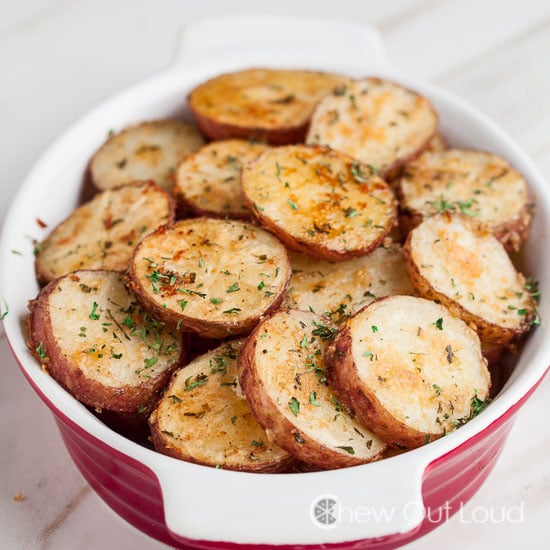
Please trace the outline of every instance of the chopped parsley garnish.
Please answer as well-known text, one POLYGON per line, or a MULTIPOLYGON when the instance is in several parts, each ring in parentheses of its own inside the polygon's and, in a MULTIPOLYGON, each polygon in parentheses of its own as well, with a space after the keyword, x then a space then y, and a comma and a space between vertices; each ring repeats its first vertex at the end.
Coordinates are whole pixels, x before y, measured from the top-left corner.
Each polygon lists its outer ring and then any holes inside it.
POLYGON ((150 357, 152 358, 148 358, 144 359, 144 364, 146 369, 150 368, 156 364, 157 362, 158 364, 158 358, 156 357, 150 357))
POLYGON ((298 210, 298 206, 289 198, 290 199, 287 199, 288 204, 290 205, 293 210, 298 210))
POLYGON ((236 282, 231 285, 231 286, 227 288, 226 292, 229 293, 235 292, 240 290, 239 286, 237 282, 236 282))
POLYGON ((356 454, 355 453, 355 451, 353 447, 349 446, 337 446, 336 448, 342 449, 343 450, 349 454, 352 455, 356 454))
POLYGON ((96 313, 97 307, 98 309, 98 305, 94 300, 92 307, 89 317, 92 320, 97 320, 100 318, 99 314, 96 313))
POLYGON ((314 405, 315 406, 319 406, 322 404, 317 400, 317 396, 315 391, 313 391, 310 393, 309 400, 310 404, 314 405))
POLYGON ((288 405, 291 411, 294 415, 294 416, 298 416, 299 411, 300 407, 300 403, 295 397, 291 397, 290 401, 289 399, 288 405))
POLYGON ((359 183, 368 183, 369 181, 369 175, 363 173, 361 164, 357 162, 355 162, 351 164, 350 171, 355 181, 359 183))
POLYGON ((224 311, 222 312, 225 314, 236 314, 242 311, 240 308, 235 307, 224 311))
POLYGON ((188 377, 185 381, 185 391, 188 391, 194 389, 194 388, 204 386, 208 381, 208 376, 202 373, 198 375, 197 375, 193 381, 191 383, 192 376, 188 377))
POLYGON ((443 318, 438 318, 433 324, 437 329, 442 330, 443 330, 443 318))
POLYGON ((47 354, 44 345, 45 344, 41 341, 35 350, 40 359, 44 359, 47 358, 47 354))
POLYGON ((338 329, 334 327, 328 327, 325 323, 320 323, 314 320, 313 323, 316 328, 312 332, 312 336, 319 336, 322 340, 329 341, 333 340, 337 333, 338 329))

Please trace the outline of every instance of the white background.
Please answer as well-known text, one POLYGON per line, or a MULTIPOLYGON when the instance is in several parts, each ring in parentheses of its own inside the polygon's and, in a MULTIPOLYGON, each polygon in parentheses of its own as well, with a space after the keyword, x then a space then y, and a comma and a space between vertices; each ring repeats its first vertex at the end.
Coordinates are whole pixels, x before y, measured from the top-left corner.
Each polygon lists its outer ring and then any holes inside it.
MULTIPOLYGON (((237 0, 226 1, 140 0, 0 0, 0 219, 4 216, 19 185, 40 154, 65 128, 98 103, 121 90, 168 67, 175 54, 182 28, 188 23, 211 15, 249 13, 306 14, 374 23, 383 33, 390 59, 397 65, 441 84, 487 112, 525 148, 550 181, 550 2, 546 0, 362 0, 265 2, 237 0)), ((155 550, 167 548, 143 535, 115 516, 90 489, 68 458, 50 414, 22 378, 0 330, 1 383, 0 390, 0 549, 20 550, 85 548, 92 550, 155 550), (12 499, 21 493, 23 501, 12 499)), ((550 433, 548 426, 550 382, 548 377, 521 412, 501 458, 487 482, 465 508, 464 513, 407 548, 428 549, 547 548, 543 541, 550 515, 550 433), (483 516, 480 507, 491 509, 497 519, 513 506, 523 506, 523 523, 474 522, 483 516)))

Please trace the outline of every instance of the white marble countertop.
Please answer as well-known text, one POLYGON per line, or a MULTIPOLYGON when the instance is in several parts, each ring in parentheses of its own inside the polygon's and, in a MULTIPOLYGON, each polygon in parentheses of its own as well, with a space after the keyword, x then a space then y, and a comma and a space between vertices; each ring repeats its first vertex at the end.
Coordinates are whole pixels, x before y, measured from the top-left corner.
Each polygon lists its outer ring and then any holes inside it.
MULTIPOLYGON (((178 0, 26 0, 19 2, 0 1, 0 40, 0 148, 2 155, 0 166, 0 216, 2 220, 19 185, 41 152, 72 122, 110 95, 169 66, 182 25, 214 14, 269 13, 344 17, 376 24, 383 33, 391 60, 410 72, 430 78, 472 102, 498 121, 528 151, 550 182, 550 3, 546 0, 395 0, 391 2, 342 0, 337 2, 281 0, 268 6, 251 0, 195 2, 178 0)), ((66 452, 49 411, 28 386, 15 363, 0 328, 0 357, 3 376, 0 388, 0 472, 0 549, 20 550, 85 548, 89 550, 124 549, 154 550, 168 547, 143 535, 111 512, 80 476, 66 452)), ((547 548, 547 526, 550 515, 550 435, 548 424, 550 380, 548 376, 521 412, 502 455, 491 476, 461 514, 407 548, 413 549, 450 548, 547 548), (499 520, 514 506, 523 510, 520 523, 499 520), (492 510, 494 521, 479 521, 485 515, 477 509, 492 510)))

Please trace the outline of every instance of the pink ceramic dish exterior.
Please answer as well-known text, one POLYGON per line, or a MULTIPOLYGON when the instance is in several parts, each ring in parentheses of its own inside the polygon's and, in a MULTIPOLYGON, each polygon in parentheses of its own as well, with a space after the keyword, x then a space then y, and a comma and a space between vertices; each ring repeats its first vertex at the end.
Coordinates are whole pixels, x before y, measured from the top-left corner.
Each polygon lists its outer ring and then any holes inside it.
MULTIPOLYGON (((537 214, 526 248, 524 269, 539 280, 542 293, 540 315, 550 320, 550 256, 544 248, 550 229, 550 192, 541 175, 512 140, 486 116, 438 88, 392 68, 386 61, 379 36, 374 30, 357 24, 300 19, 247 17, 215 20, 195 25, 187 31, 179 58, 171 70, 113 99, 86 116, 57 141, 32 170, 10 209, 0 242, 0 295, 9 302, 10 314, 4 322, 10 346, 27 379, 54 414, 66 446, 80 471, 106 503, 128 522, 157 539, 174 546, 206 548, 319 548, 394 548, 425 534, 458 510, 472 496, 494 466, 516 413, 543 377, 550 362, 550 342, 545 324, 532 332, 510 378, 492 404, 479 416, 451 434, 419 449, 372 464, 339 470, 304 474, 249 474, 213 469, 179 461, 144 448, 109 429, 44 373, 27 349, 23 327, 28 301, 38 293, 27 234, 38 216, 52 226, 62 220, 78 201, 80 182, 89 157, 104 140, 109 130, 150 118, 180 115, 184 109, 186 93, 196 84, 219 73, 252 66, 311 68, 346 73, 353 76, 375 75, 398 81, 430 98, 441 117, 441 132, 450 144, 490 150, 507 158, 528 180, 537 202, 537 214), (332 499, 342 513, 337 522, 322 526, 312 515, 315 503, 332 499), (363 523, 355 512, 371 509, 394 512, 391 516, 363 523), (30 251, 14 258, 11 249, 30 251), (56 201, 51 201, 51 189, 55 189, 56 201)), ((40 241, 46 232, 34 235, 40 241)))
MULTIPOLYGON (((29 380, 31 385, 56 416, 56 421, 67 449, 80 472, 104 501, 118 514, 135 527, 152 537, 176 548, 196 548, 228 550, 266 548, 282 550, 319 548, 319 545, 243 545, 220 541, 213 542, 188 539, 170 531, 165 524, 162 491, 154 472, 143 464, 107 445, 84 430, 65 415, 29 380)), ((473 496, 492 470, 499 456, 517 413, 543 379, 541 378, 524 397, 493 423, 458 447, 430 463, 425 470, 422 485, 422 496, 427 512, 421 524, 409 532, 372 539, 365 539, 325 545, 326 548, 353 549, 367 548, 382 550, 391 550, 426 534, 451 517, 473 496)))

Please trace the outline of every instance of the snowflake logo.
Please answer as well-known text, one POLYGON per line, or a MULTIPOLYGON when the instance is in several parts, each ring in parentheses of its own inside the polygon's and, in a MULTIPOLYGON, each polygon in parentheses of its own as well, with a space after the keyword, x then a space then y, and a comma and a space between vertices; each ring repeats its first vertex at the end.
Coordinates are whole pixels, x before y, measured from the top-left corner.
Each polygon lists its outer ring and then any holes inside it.
POLYGON ((331 495, 324 495, 313 500, 310 510, 311 520, 320 527, 327 529, 335 527, 338 519, 336 507, 337 503, 337 498, 331 495))

